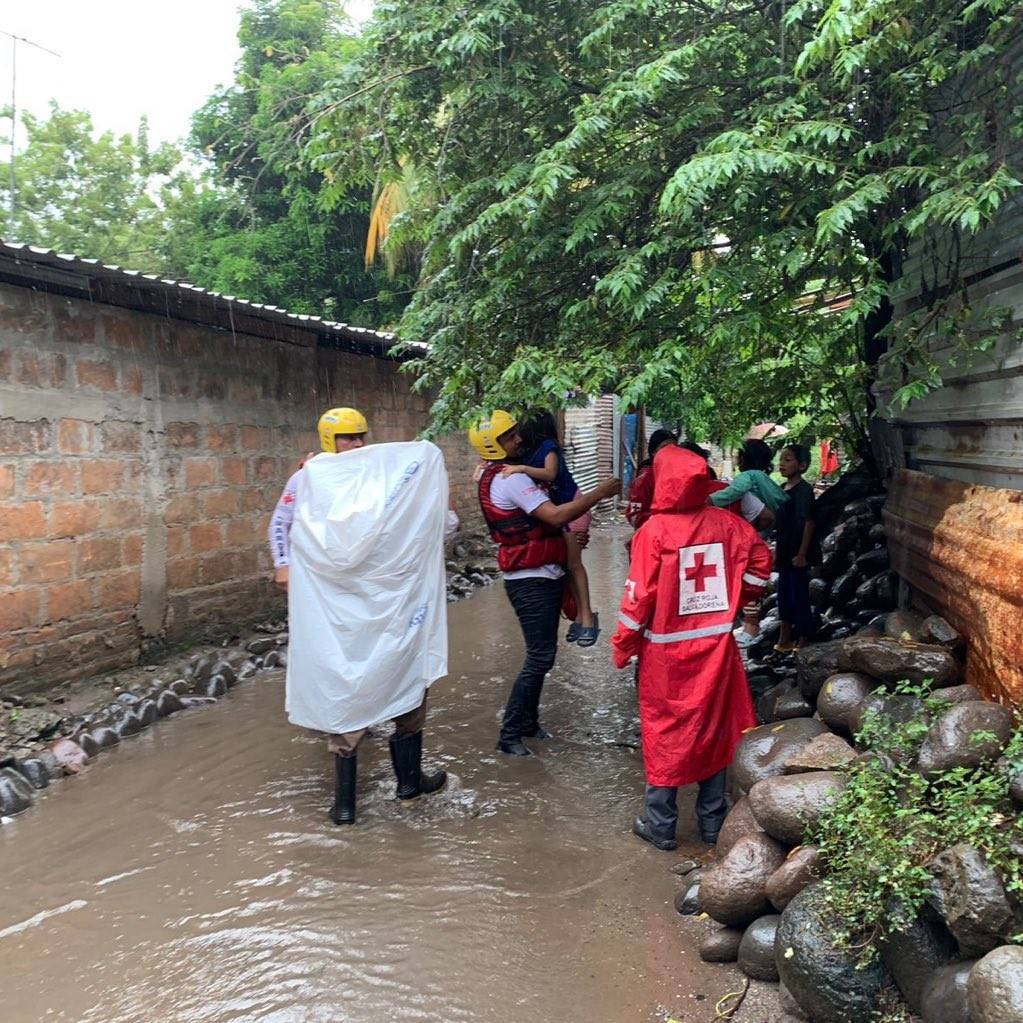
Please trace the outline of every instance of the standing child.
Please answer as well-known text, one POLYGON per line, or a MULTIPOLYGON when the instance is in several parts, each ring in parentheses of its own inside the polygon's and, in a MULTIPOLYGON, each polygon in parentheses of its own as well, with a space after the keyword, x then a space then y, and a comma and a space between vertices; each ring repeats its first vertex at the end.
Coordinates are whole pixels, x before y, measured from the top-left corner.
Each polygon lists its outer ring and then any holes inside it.
MULTIPOLYGON (((545 410, 528 410, 518 425, 518 432, 526 458, 523 464, 508 465, 503 470, 503 475, 523 473, 535 480, 550 484, 550 500, 555 504, 564 504, 573 501, 580 495, 580 491, 566 464, 553 414, 545 410)), ((583 648, 595 645, 600 632, 598 616, 591 608, 587 573, 582 562, 582 550, 587 544, 592 515, 587 512, 568 524, 566 529, 568 585, 577 608, 577 616, 567 631, 566 641, 575 642, 583 648)))
POLYGON ((810 463, 810 451, 802 445, 792 444, 782 449, 779 459, 779 472, 785 478, 784 489, 789 499, 777 510, 776 564, 778 573, 778 606, 781 628, 776 651, 783 653, 804 645, 815 633, 815 619, 809 596, 809 564, 814 558, 814 535, 815 529, 813 488, 802 478, 810 463))

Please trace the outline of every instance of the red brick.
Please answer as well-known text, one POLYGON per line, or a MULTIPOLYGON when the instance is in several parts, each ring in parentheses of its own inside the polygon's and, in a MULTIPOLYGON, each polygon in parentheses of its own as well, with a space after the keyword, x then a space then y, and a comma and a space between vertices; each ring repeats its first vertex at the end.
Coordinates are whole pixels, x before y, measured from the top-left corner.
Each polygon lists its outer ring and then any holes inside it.
POLYGON ((221 552, 208 555, 202 561, 201 579, 205 583, 210 584, 233 580, 237 577, 237 560, 234 552, 221 552))
POLYGON ((281 473, 276 459, 269 456, 263 456, 252 460, 252 479, 260 481, 271 481, 280 479, 281 473))
POLYGON ((174 366, 159 366, 158 374, 159 391, 161 395, 176 397, 187 397, 192 395, 193 391, 190 372, 187 368, 174 366))
POLYGON ((80 617, 93 607, 92 584, 86 580, 50 586, 47 592, 47 620, 52 622, 80 617))
POLYGON ((228 389, 229 399, 232 403, 241 404, 252 404, 258 401, 260 397, 259 387, 250 379, 244 379, 230 378, 228 389))
POLYGON ((114 498, 96 502, 95 515, 95 523, 98 529, 118 529, 122 531, 134 529, 138 529, 143 523, 143 503, 137 498, 114 498))
POLYGON ((185 485, 190 488, 213 485, 217 480, 217 473, 218 465, 216 459, 205 457, 201 458, 190 458, 185 461, 185 485))
POLYGON ((207 346, 207 338, 203 331, 198 328, 179 324, 175 326, 172 343, 176 354, 183 359, 197 359, 207 346))
POLYGON ((198 553, 222 549, 224 544, 222 527, 219 523, 205 522, 192 527, 190 534, 190 542, 193 553, 198 553))
POLYGON ((267 510, 270 505, 275 503, 280 495, 272 490, 262 487, 245 488, 239 491, 239 512, 262 512, 267 510))
POLYGON ((60 342, 90 344, 95 342, 97 324, 95 314, 78 299, 67 299, 55 310, 54 329, 54 339, 60 342))
POLYGON ((200 375, 197 381, 198 396, 213 402, 223 402, 226 397, 226 386, 223 377, 218 374, 213 375, 200 375))
POLYGON ((165 431, 165 439, 168 446, 175 449, 194 448, 200 446, 201 429, 200 424, 189 422, 176 422, 167 424, 165 431))
POLYGON ((269 446, 269 431, 265 428, 253 426, 241 426, 240 431, 241 447, 246 450, 262 450, 269 446))
POLYGON ((225 483, 236 485, 243 485, 248 480, 248 459, 236 456, 222 458, 220 462, 221 472, 225 483))
POLYGON ((190 553, 189 536, 189 529, 184 527, 174 526, 167 529, 167 558, 174 559, 182 557, 190 553))
POLYGON ((144 427, 136 423, 115 421, 103 423, 100 428, 103 450, 107 452, 134 453, 141 453, 144 427))
POLYGON ((67 361, 62 354, 53 355, 28 351, 22 351, 19 356, 19 366, 15 377, 16 381, 24 386, 34 388, 59 388, 65 386, 67 361))
POLYGON ((11 375, 12 361, 12 356, 10 351, 0 351, 0 380, 9 380, 11 375))
POLYGON ((103 459, 88 459, 80 461, 81 481, 82 493, 96 495, 116 493, 121 486, 124 478, 125 462, 121 460, 103 459))
POLYGON ((144 375, 141 367, 135 365, 131 365, 123 368, 122 375, 122 388, 126 393, 137 396, 141 396, 144 391, 144 375))
POLYGON ((248 519, 232 519, 227 525, 224 535, 225 546, 232 547, 247 547, 256 542, 262 542, 262 537, 266 535, 266 531, 260 528, 261 523, 254 524, 252 518, 248 519))
POLYGON ((207 431, 207 449, 213 452, 230 452, 236 449, 238 441, 238 428, 228 425, 221 425, 217 426, 208 426, 207 431))
POLYGON ((117 367, 112 363, 103 361, 84 359, 79 359, 75 366, 75 377, 79 387, 95 389, 106 391, 113 391, 117 389, 117 367))
POLYGON ((106 344, 128 351, 136 352, 144 350, 145 344, 144 327, 140 321, 122 314, 103 315, 102 320, 106 344))
POLYGON ((141 579, 139 570, 135 569, 101 578, 97 584, 98 603, 101 608, 132 606, 138 604, 141 588, 141 579))
POLYGON ((167 579, 168 587, 172 589, 188 589, 198 585, 201 564, 198 559, 190 558, 170 560, 167 566, 167 579))
POLYGON ((233 490, 221 490, 219 491, 207 492, 204 496, 204 511, 206 516, 210 518, 220 518, 236 514, 239 502, 239 494, 233 490))
POLYGON ((47 529, 43 503, 37 501, 0 505, 0 542, 46 537, 47 529))
POLYGON ((76 500, 56 503, 52 506, 51 518, 51 535, 58 537, 76 536, 93 532, 97 527, 97 509, 96 502, 76 500))
POLYGON ((91 423, 85 421, 73 419, 63 419, 58 422, 57 433, 57 440, 58 452, 66 454, 79 454, 91 451, 95 445, 96 435, 96 427, 91 423))
POLYGON ((144 547, 144 537, 142 533, 139 533, 126 537, 123 542, 122 553, 122 564, 126 566, 141 565, 143 559, 144 547))
POLYGON ((88 538, 81 541, 78 546, 78 570, 81 575, 122 567, 121 543, 118 538, 88 538))
POLYGON ((47 542, 25 545, 18 552, 20 577, 25 583, 34 585, 40 583, 69 580, 73 575, 74 542, 70 540, 51 540, 47 542))
POLYGON ((175 496, 169 500, 164 512, 164 522, 168 525, 194 522, 201 517, 201 504, 195 495, 190 493, 175 496))
POLYGON ((43 420, 32 422, 20 422, 8 419, 0 419, 0 455, 35 454, 42 453, 49 450, 52 434, 49 422, 43 420))
POLYGON ((29 465, 26 471, 23 484, 23 493, 28 496, 55 494, 63 496, 73 496, 77 489, 78 481, 77 464, 62 460, 36 462, 29 465))
POLYGON ((41 607, 41 592, 35 585, 26 588, 0 593, 0 631, 10 631, 27 628, 42 622, 41 607))
POLYGON ((14 492, 15 478, 14 466, 11 464, 0 465, 0 499, 5 499, 11 496, 14 492))

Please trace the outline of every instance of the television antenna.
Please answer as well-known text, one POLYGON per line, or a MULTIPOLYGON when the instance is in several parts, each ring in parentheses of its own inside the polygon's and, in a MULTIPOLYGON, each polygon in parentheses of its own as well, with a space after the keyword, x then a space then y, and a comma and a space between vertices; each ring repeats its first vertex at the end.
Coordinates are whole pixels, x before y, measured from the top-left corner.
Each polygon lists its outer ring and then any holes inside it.
POLYGON ((17 123, 16 89, 17 75, 17 50, 19 42, 35 48, 60 59, 61 55, 50 49, 27 38, 0 29, 0 35, 7 37, 11 40, 11 94, 10 115, 11 119, 9 176, 10 184, 10 210, 12 219, 17 209, 17 185, 15 165, 15 154, 17 123))

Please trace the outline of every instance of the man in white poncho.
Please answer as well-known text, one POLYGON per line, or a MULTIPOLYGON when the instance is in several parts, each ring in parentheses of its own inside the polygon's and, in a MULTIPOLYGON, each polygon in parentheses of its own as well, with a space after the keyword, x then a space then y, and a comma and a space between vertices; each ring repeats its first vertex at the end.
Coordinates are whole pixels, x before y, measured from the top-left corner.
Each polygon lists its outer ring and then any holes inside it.
POLYGON ((439 790, 447 780, 444 771, 425 775, 420 767, 428 687, 447 671, 446 596, 442 541, 452 526, 446 474, 440 450, 426 441, 362 447, 366 421, 352 409, 333 409, 320 419, 321 446, 327 452, 307 461, 286 487, 270 530, 278 580, 288 585, 290 642, 286 706, 291 723, 328 733, 335 760, 336 795, 330 815, 335 824, 354 824, 358 745, 369 727, 392 718, 395 727, 390 749, 400 800, 439 790))

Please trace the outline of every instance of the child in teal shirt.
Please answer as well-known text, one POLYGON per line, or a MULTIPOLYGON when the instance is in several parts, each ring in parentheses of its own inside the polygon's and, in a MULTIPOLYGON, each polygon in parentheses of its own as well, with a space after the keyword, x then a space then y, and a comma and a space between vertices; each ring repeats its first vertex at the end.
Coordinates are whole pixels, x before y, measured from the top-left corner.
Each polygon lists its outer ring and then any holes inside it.
POLYGON ((782 488, 769 477, 772 466, 772 452, 763 440, 747 440, 740 451, 738 458, 740 471, 728 487, 710 495, 710 503, 718 507, 725 507, 741 499, 747 493, 752 493, 774 513, 788 501, 788 496, 782 488))

